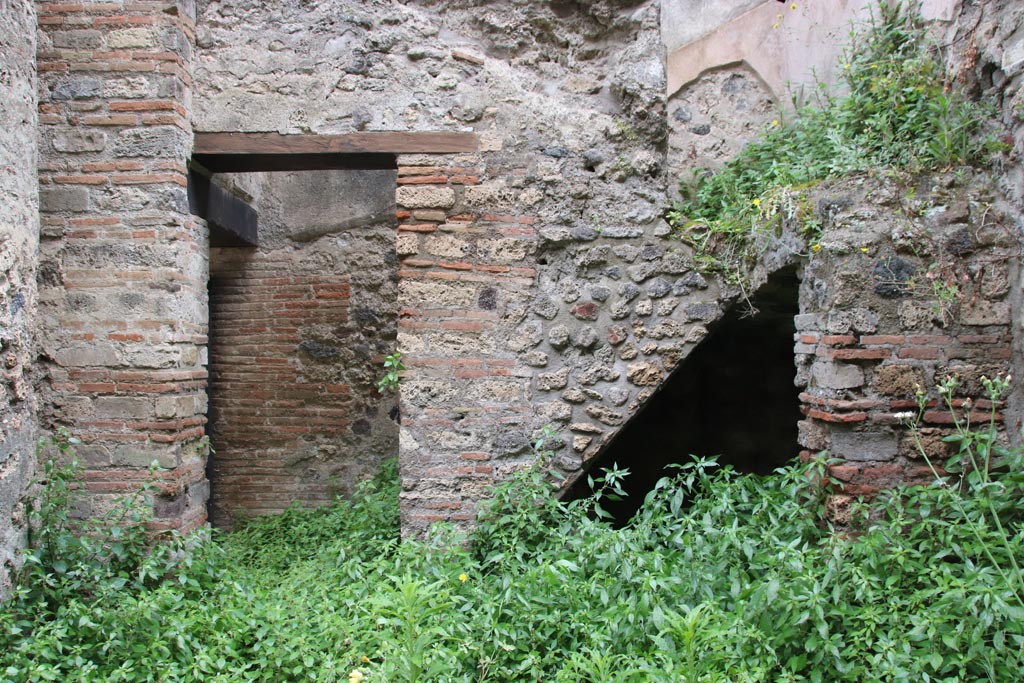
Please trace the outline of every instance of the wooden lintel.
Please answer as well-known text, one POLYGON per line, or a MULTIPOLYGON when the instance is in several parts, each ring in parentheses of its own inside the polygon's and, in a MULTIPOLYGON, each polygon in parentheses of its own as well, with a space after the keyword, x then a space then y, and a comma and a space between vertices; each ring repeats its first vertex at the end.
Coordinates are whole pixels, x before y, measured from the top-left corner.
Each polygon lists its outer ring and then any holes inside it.
POLYGON ((205 175, 196 169, 192 169, 189 174, 188 183, 188 198, 191 212, 207 220, 210 230, 210 246, 219 247, 233 247, 256 246, 258 242, 258 214, 256 210, 240 198, 235 196, 211 181, 209 175, 205 175))
POLYGON ((350 170, 384 170, 397 168, 396 158, 394 154, 370 153, 336 154, 332 153, 316 154, 269 154, 261 153, 241 154, 237 153, 223 154, 197 154, 193 155, 192 162, 211 173, 232 173, 345 169, 350 170))
POLYGON ((380 131, 330 135, 229 132, 195 132, 193 153, 197 155, 255 155, 352 154, 404 154, 415 153, 444 154, 474 152, 478 150, 478 138, 475 133, 422 131, 380 131))

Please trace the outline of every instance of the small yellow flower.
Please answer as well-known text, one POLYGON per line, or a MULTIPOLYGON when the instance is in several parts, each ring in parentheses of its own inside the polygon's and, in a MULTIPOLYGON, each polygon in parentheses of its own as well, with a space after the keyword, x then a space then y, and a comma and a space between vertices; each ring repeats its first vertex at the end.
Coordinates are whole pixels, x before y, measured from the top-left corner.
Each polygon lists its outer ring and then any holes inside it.
POLYGON ((468 576, 466 573, 462 573, 458 576, 458 580, 461 582, 465 582, 468 580, 468 576))
POLYGON ((773 30, 774 29, 778 29, 780 24, 777 22, 772 25, 773 30))
POLYGON ((358 669, 354 669, 349 675, 349 683, 361 683, 364 679, 364 674, 358 669))
POLYGON ((759 198, 755 198, 752 202, 753 206, 758 207, 760 206, 761 202, 759 198))
POLYGON ((869 249, 866 247, 861 247, 860 250, 863 253, 868 253, 869 249))
POLYGON ((362 658, 361 659, 362 663, 369 663, 370 660, 369 660, 368 656, 364 655, 360 657, 362 658))
POLYGON ((816 243, 810 247, 813 252, 818 252, 822 249, 821 245, 816 243))
POLYGON ((779 125, 779 121, 777 119, 773 119, 771 122, 771 126, 773 127, 777 127, 779 125))
POLYGON ((795 2, 790 4, 790 9, 792 10, 796 10, 797 8, 797 2, 796 4, 795 2))

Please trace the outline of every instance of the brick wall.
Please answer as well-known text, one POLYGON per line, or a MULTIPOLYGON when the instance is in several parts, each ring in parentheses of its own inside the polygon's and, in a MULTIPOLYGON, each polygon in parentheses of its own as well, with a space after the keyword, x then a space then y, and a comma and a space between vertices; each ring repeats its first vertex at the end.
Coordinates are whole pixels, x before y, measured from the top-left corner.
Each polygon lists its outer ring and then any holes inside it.
POLYGON ((41 260, 39 271, 46 406, 41 418, 45 428, 66 424, 83 442, 77 454, 86 465, 87 508, 95 512, 135 485, 153 461, 159 465, 154 527, 189 529, 205 522, 205 380, 207 234, 205 225, 189 216, 186 194, 186 165, 191 149, 190 96, 194 23, 187 4, 93 2, 76 4, 39 3, 38 63, 39 73, 41 260))
POLYGON ((310 481, 296 465, 306 458, 316 458, 314 442, 334 440, 351 427, 352 389, 348 384, 312 381, 304 376, 298 354, 330 356, 334 349, 311 339, 303 339, 313 325, 344 325, 348 322, 350 289, 347 277, 294 272, 292 260, 261 256, 249 258, 247 252, 236 250, 231 254, 215 253, 210 285, 211 345, 211 433, 216 453, 211 460, 210 477, 215 495, 211 501, 211 516, 216 524, 226 524, 239 509, 252 515, 283 510, 295 499, 311 505, 328 503, 332 486, 324 476, 310 481))
MULTIPOLYGON (((655 2, 616 10, 613 23, 585 7, 566 20, 544 3, 505 3, 440 12, 415 5, 364 7, 339 43, 330 5, 280 8, 283 17, 309 30, 282 33, 264 5, 250 4, 243 13, 209 2, 201 32, 202 59, 194 60, 191 3, 39 3, 41 261, 39 266, 44 427, 67 424, 81 439, 92 503, 133 488, 152 459, 161 463, 164 492, 154 503, 160 525, 187 528, 204 520, 207 228, 188 215, 184 181, 191 137, 193 62, 201 62, 199 119, 205 128, 333 132, 356 130, 473 128, 485 143, 481 156, 400 159, 396 275, 390 245, 352 243, 332 224, 315 226, 252 254, 216 252, 214 404, 219 456, 212 469, 226 496, 215 514, 274 511, 299 497, 315 503, 367 473, 395 441, 386 434, 368 451, 361 446, 388 421, 389 405, 373 391, 382 355, 392 349, 394 319, 409 370, 402 388, 403 513, 406 530, 417 532, 432 520, 468 521, 490 484, 533 458, 528 445, 540 426, 551 423, 565 435, 555 464, 571 478, 582 476, 604 444, 649 400, 741 292, 721 279, 699 273, 691 249, 671 239, 660 217, 672 184, 664 156, 668 114, 702 140, 708 130, 687 111, 666 112, 655 2), (509 43, 508 25, 552 28, 519 32, 509 43), (592 50, 597 36, 623 49, 592 50), (294 333, 280 321, 299 316, 294 333)), ((915 383, 931 394, 947 371, 966 378, 959 400, 977 396, 976 377, 1005 369, 1016 236, 1006 216, 993 223, 992 197, 961 197, 947 178, 915 208, 887 190, 842 189, 821 218, 833 222, 807 261, 797 351, 805 414, 801 435, 806 451, 828 449, 846 460, 833 471, 848 484, 833 502, 924 472, 891 414, 908 405, 915 383), (934 301, 931 277, 958 290, 954 302, 934 301)), ((701 101, 720 91, 757 104, 754 123, 768 116, 758 89, 715 77, 701 101)), ((799 239, 765 260, 762 271, 801 261, 799 239)), ((934 406, 926 416, 932 444, 949 429, 934 406)), ((1020 74, 1007 56, 1004 75, 1020 74)))

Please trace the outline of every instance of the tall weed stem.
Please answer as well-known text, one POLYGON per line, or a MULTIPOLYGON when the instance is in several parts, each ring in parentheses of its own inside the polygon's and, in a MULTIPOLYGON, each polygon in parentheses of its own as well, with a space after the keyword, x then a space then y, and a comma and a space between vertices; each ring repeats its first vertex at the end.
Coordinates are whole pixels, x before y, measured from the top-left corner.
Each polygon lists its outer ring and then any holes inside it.
POLYGON ((952 418, 955 433, 943 439, 948 443, 960 443, 959 452, 947 462, 944 471, 948 473, 961 470, 961 483, 954 492, 949 486, 948 476, 939 472, 921 439, 921 424, 929 399, 921 389, 917 389, 918 414, 902 416, 910 430, 917 450, 927 464, 937 483, 949 492, 953 505, 981 548, 986 558, 1014 596, 1018 604, 1024 609, 1024 580, 1009 534, 1003 525, 992 498, 991 457, 998 434, 996 425, 997 407, 1012 378, 1008 375, 992 379, 982 376, 981 381, 985 388, 990 405, 988 420, 985 430, 972 430, 970 415, 973 405, 969 400, 965 402, 966 412, 962 421, 958 416, 952 397, 959 384, 957 376, 949 376, 940 383, 938 391, 952 418), (982 534, 978 521, 968 511, 964 505, 965 493, 980 497, 991 523, 995 528, 997 541, 1005 552, 1010 566, 1010 573, 995 557, 989 543, 982 534), (983 450, 979 467, 979 448, 983 450))

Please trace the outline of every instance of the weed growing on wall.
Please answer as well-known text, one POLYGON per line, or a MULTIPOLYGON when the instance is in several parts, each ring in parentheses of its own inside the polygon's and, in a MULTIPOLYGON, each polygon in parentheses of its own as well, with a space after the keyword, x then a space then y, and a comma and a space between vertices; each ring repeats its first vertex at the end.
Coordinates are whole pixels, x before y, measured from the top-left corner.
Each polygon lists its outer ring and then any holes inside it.
POLYGON ((401 361, 401 352, 396 352, 386 355, 383 362, 384 375, 378 380, 378 391, 383 394, 389 392, 396 392, 401 378, 400 373, 407 369, 401 361))
POLYGON ((754 234, 779 232, 783 219, 796 225, 810 244, 820 228, 812 208, 806 204, 805 190, 822 180, 850 173, 898 169, 912 172, 982 163, 999 144, 981 135, 983 123, 992 117, 990 108, 959 93, 944 70, 937 48, 929 42, 920 18, 911 4, 878 2, 871 22, 853 35, 840 63, 846 94, 834 97, 821 87, 812 103, 798 107, 790 122, 773 121, 763 135, 717 172, 699 169, 680 185, 685 199, 666 214, 680 237, 695 246, 698 264, 706 270, 719 271, 735 279, 745 272, 754 258, 751 245, 754 234))
MULTIPOLYGON (((157 579, 139 581, 141 562, 117 589, 56 585, 54 608, 39 613, 26 588, 0 610, 0 681, 306 681, 372 683, 670 681, 811 682, 1016 681, 1024 675, 1024 608, 1003 576, 1024 559, 1024 526, 1016 504, 1024 495, 1021 455, 1003 452, 984 476, 1002 531, 993 523, 986 499, 947 485, 894 490, 863 510, 863 533, 838 537, 823 523, 827 467, 820 461, 788 467, 772 477, 740 476, 707 460, 693 460, 657 484, 630 525, 614 530, 593 512, 600 498, 561 506, 551 499, 551 481, 534 469, 499 487, 466 544, 442 526, 427 541, 398 543, 398 481, 393 465, 351 499, 317 511, 292 510, 278 517, 254 520, 219 542, 180 550, 174 563, 163 562, 157 579)), ((623 471, 594 482, 603 495, 614 495, 623 471)))

